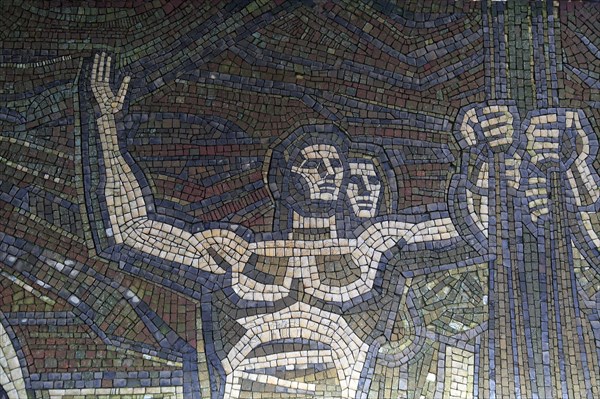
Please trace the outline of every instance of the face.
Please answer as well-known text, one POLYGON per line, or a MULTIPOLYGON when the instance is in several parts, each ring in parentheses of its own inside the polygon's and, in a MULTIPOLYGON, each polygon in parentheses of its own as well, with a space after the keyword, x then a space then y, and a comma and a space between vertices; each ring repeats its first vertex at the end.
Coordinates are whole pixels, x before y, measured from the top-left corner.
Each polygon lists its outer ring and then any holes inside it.
POLYGON ((330 145, 318 144, 305 147, 301 151, 301 161, 299 165, 292 166, 292 171, 304 180, 309 190, 310 200, 316 200, 332 201, 337 200, 342 183, 344 171, 341 159, 336 148, 330 145))
POLYGON ((378 207, 379 198, 381 191, 381 182, 374 165, 370 160, 362 160, 361 161, 349 163, 350 171, 350 178, 347 191, 349 200, 355 215, 361 218, 371 218, 376 216, 378 207))

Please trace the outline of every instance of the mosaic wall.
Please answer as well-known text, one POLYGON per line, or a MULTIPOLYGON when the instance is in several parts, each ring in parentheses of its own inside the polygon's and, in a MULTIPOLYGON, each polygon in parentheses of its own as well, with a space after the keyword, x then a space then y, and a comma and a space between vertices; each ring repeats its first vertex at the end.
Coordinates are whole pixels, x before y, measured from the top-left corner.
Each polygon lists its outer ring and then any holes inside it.
POLYGON ((4 0, 0 4, 0 398, 546 398, 600 398, 600 165, 598 155, 600 118, 600 5, 560 2, 343 1, 198 1, 166 0, 30 1, 4 0))

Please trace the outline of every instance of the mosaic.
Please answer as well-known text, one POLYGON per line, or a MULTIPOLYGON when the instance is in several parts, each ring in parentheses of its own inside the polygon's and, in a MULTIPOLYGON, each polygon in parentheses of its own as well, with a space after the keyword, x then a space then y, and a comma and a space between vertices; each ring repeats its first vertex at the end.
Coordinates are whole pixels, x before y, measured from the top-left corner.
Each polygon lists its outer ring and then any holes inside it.
POLYGON ((600 5, 592 3, 490 1, 293 1, 185 2, 180 0, 46 1, 11 1, 0 4, 0 399, 161 398, 599 398, 600 392, 600 162, 598 155, 600 121, 600 5))

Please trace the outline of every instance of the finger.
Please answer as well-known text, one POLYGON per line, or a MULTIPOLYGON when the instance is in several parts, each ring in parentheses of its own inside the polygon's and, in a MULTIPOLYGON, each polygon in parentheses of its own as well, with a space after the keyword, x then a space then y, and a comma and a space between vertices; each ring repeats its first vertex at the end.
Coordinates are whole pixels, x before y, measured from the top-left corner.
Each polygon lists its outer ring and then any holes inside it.
POLYGON ((123 103, 128 89, 128 85, 129 85, 131 79, 130 76, 125 76, 117 94, 117 101, 121 103, 123 103))
POLYGON ((107 59, 104 73, 105 73, 104 77, 104 81, 107 82, 109 82, 111 67, 112 57, 108 56, 107 59))
POLYGON ((97 71, 99 60, 99 55, 97 54, 95 54, 94 61, 92 69, 91 81, 95 81, 97 76, 97 71))
POLYGON ((105 55, 107 55, 103 52, 101 55, 100 61, 99 64, 97 80, 101 82, 102 81, 104 80, 104 73, 105 55))

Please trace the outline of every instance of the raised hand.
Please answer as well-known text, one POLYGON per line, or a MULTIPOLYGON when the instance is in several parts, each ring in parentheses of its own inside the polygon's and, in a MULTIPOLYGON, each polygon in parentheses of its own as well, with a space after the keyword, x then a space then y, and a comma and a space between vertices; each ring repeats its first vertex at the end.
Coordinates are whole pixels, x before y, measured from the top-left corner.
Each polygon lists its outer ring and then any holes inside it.
POLYGON ((126 76, 123 80, 117 93, 113 93, 109 83, 110 77, 112 58, 103 52, 101 55, 95 54, 94 63, 92 69, 91 81, 92 91, 103 115, 118 113, 122 109, 130 80, 130 76, 126 76))

